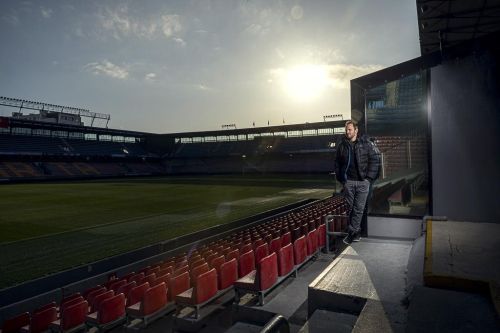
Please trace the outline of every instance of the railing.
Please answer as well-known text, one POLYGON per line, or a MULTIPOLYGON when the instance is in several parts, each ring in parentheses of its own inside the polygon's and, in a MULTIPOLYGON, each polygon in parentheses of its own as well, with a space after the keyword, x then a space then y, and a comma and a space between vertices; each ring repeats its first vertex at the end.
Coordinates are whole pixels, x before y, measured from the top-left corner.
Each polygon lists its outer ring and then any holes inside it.
POLYGON ((277 314, 266 324, 260 332, 261 333, 273 333, 277 332, 284 333, 288 333, 290 332, 290 328, 288 320, 283 316, 278 314, 277 314))

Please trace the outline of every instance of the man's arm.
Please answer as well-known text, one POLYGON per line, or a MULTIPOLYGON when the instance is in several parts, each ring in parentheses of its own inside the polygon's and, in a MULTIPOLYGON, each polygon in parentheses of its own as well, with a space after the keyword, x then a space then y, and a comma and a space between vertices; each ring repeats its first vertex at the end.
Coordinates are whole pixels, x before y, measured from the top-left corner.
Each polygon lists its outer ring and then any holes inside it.
POLYGON ((381 160, 380 151, 372 141, 369 141, 368 144, 369 147, 368 152, 368 158, 367 179, 371 182, 372 182, 378 178, 381 165, 380 166, 381 160))

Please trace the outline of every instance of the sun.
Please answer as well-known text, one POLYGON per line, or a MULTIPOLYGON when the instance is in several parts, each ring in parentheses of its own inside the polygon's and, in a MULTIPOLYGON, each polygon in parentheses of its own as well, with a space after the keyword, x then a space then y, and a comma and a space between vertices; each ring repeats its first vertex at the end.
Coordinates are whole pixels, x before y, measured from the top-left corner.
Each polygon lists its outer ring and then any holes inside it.
POLYGON ((293 67, 285 71, 282 77, 284 90, 288 95, 297 101, 302 102, 310 102, 322 95, 329 84, 329 80, 327 67, 322 65, 317 65, 307 64, 293 67))

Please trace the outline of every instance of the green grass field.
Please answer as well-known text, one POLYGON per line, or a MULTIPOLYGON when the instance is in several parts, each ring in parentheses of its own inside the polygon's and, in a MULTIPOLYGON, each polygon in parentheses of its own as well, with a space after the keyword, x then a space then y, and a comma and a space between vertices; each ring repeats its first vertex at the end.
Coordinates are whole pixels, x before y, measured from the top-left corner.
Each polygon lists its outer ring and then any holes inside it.
POLYGON ((193 232, 216 225, 226 223, 307 198, 322 198, 332 194, 333 181, 326 176, 308 177, 236 176, 151 178, 63 183, 16 184, 0 186, 0 289, 42 276, 193 232))

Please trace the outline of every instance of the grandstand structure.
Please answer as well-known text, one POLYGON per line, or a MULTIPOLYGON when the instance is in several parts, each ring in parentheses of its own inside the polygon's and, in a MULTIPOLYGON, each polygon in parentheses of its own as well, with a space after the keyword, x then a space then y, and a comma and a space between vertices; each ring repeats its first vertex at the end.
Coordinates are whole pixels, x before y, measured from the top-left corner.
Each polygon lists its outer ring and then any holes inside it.
MULTIPOLYGON (((374 185, 370 214, 363 224, 363 240, 346 247, 341 241, 350 210, 340 195, 307 200, 173 239, 0 290, 0 326, 3 332, 29 332, 93 330, 119 332, 199 331, 204 332, 351 332, 452 332, 457 331, 498 332, 500 308, 500 237, 498 199, 500 193, 495 176, 500 165, 500 46, 499 0, 469 1, 416 0, 422 56, 350 81, 352 114, 361 113, 360 127, 374 138, 382 157, 381 176, 374 185)), ((200 132, 157 134, 1 117, 0 122, 0 178, 4 182, 161 175, 165 176, 226 174, 230 175, 323 174, 332 172, 336 145, 342 134, 343 121, 339 121, 200 132)))

